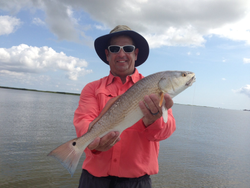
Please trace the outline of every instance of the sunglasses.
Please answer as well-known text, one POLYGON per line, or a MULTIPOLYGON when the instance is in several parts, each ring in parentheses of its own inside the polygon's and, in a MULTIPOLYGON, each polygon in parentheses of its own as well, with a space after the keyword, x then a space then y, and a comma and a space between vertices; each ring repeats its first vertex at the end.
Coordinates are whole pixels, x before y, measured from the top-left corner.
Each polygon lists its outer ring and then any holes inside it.
POLYGON ((122 48, 124 52, 129 53, 133 52, 135 50, 135 46, 131 45, 120 46, 116 45, 110 45, 109 47, 108 45, 108 50, 112 53, 119 53, 121 49, 122 48))

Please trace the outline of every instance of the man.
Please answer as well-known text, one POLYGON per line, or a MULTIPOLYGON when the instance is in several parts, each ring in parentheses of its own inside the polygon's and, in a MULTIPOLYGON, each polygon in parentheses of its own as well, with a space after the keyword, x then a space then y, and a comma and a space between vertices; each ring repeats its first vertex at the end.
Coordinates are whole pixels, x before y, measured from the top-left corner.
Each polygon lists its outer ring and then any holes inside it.
MULTIPOLYGON (((150 175, 158 173, 158 164, 159 142, 169 137, 176 130, 175 122, 171 109, 173 102, 168 94, 164 95, 165 105, 168 110, 169 118, 166 124, 161 117, 162 112, 159 106, 159 100, 157 96, 153 94, 145 97, 143 101, 138 104, 145 116, 135 124, 121 133, 113 131, 109 133, 101 138, 96 138, 85 150, 86 158, 83 163, 83 170, 80 180, 79 187, 90 188, 117 188, 122 187, 135 188, 151 188, 151 182, 150 175)), ((109 100, 122 94, 136 82, 144 77, 134 68, 145 62, 149 53, 149 49, 148 44, 144 37, 125 26, 119 25, 112 30, 110 34, 99 37, 95 41, 95 49, 100 59, 110 66, 110 74, 105 77, 86 85, 82 91, 80 98, 79 105, 75 112, 74 123, 78 137, 86 133, 91 126, 91 123, 100 113, 109 100)))

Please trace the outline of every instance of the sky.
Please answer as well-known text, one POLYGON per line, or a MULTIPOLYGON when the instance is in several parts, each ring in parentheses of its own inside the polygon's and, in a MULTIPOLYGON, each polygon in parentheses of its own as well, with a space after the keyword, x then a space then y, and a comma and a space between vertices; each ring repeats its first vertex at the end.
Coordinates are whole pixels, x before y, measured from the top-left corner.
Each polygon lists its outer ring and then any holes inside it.
POLYGON ((88 83, 101 78, 109 74, 109 66, 101 61, 94 50, 94 41, 97 37, 107 34, 117 25, 126 25, 146 38, 150 47, 150 55, 146 62, 137 69, 145 76, 161 71, 172 70, 193 71, 196 75, 196 81, 193 86, 181 93, 173 99, 175 103, 231 109, 239 110, 250 109, 250 0, 244 0, 126 0, 72 0, 0 0, 0 86, 24 88, 51 91, 58 91, 80 93, 83 87, 88 83))

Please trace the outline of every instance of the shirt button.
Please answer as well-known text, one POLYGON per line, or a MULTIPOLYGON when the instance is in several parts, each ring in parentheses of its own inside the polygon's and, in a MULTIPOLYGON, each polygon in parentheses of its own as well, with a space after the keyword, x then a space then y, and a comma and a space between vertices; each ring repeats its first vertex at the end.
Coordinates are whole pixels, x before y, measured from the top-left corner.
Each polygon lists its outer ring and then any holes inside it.
POLYGON ((117 159, 114 159, 113 162, 117 162, 117 159))

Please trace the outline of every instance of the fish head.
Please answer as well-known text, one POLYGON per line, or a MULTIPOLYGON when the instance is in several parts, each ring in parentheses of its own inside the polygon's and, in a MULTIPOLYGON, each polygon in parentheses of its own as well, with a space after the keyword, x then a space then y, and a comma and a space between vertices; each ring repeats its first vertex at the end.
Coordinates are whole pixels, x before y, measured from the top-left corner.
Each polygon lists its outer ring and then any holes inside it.
POLYGON ((195 75, 193 72, 185 71, 164 71, 166 72, 162 72, 162 76, 158 84, 159 89, 164 93, 168 93, 172 98, 174 97, 181 92, 192 85, 195 81, 196 80, 195 75))

